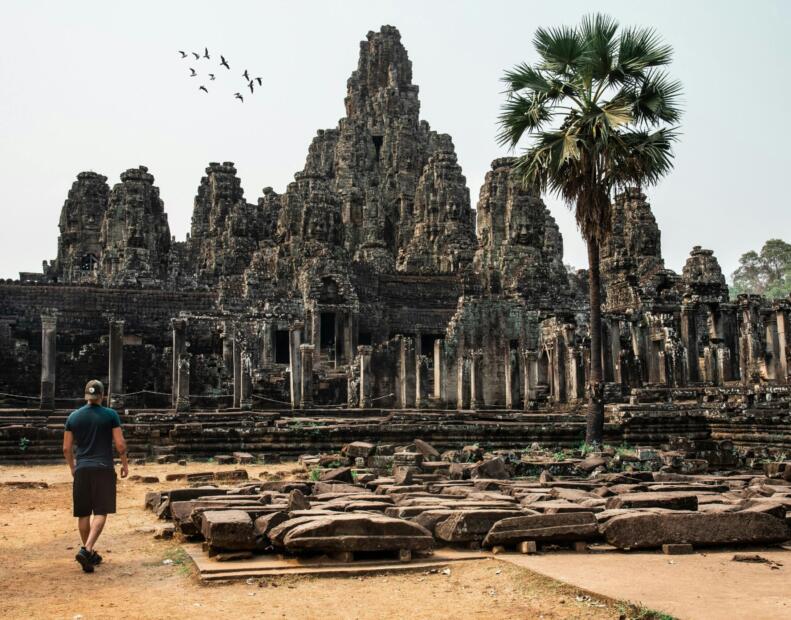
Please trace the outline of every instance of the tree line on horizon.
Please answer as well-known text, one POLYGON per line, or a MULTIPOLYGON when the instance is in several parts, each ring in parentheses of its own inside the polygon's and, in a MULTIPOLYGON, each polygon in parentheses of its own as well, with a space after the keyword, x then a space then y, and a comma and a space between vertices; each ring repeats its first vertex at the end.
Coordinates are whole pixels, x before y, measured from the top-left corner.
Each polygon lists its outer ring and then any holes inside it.
POLYGON ((751 250, 743 254, 739 260, 739 267, 732 273, 731 297, 745 293, 763 295, 770 299, 777 299, 787 297, 791 292, 791 244, 776 238, 767 240, 759 252, 751 250))

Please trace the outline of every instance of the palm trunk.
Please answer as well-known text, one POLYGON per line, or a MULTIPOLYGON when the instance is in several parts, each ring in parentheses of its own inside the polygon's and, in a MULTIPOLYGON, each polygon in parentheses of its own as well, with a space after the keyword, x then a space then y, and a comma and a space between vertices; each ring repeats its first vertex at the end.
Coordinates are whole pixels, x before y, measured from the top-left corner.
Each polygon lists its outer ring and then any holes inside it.
POLYGON ((590 353, 590 371, 588 385, 588 403, 586 433, 586 443, 601 445, 603 441, 604 411, 603 396, 603 384, 601 338, 602 328, 599 260, 599 242, 595 239, 587 239, 587 245, 589 268, 590 338, 591 342, 590 353))

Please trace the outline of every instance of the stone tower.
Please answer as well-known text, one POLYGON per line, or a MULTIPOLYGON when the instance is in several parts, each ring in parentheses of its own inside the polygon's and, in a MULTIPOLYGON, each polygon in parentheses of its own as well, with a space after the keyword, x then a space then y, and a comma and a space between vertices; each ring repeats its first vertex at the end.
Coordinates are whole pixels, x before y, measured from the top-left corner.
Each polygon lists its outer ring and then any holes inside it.
POLYGON ((101 232, 101 242, 104 248, 101 260, 101 272, 106 284, 113 286, 158 286, 167 277, 168 257, 171 240, 169 227, 158 187, 154 186, 154 178, 144 165, 121 173, 121 182, 114 186, 110 195, 109 204, 101 232))
POLYGON ((210 163, 206 170, 206 176, 202 178, 194 203, 190 240, 190 254, 198 281, 204 284, 210 284, 222 275, 240 275, 247 269, 261 234, 258 214, 259 208, 246 202, 237 171, 232 162, 222 163, 210 163))
MULTIPOLYGON (((408 247, 416 224, 416 195, 421 177, 428 173, 423 185, 432 184, 439 170, 452 176, 443 179, 446 196, 456 196, 452 210, 458 211, 458 228, 465 228, 470 214, 465 182, 456 163, 453 145, 449 136, 432 131, 427 123, 419 119, 418 87, 412 83, 412 67, 397 28, 384 25, 379 32, 370 32, 361 44, 358 66, 347 82, 346 115, 335 129, 318 132, 310 147, 303 173, 323 176, 339 196, 343 228, 343 244, 353 258, 380 272, 394 271, 397 258, 401 269, 410 266, 408 247), (441 151, 445 153, 429 165, 430 156, 441 151)), ((446 250, 441 243, 431 248, 434 253, 446 250)), ((434 257, 428 263, 440 264, 440 257, 434 257)), ((425 253, 429 246, 422 242, 420 251, 425 253)), ((464 234, 472 241, 468 231, 464 234)), ((426 258, 416 261, 423 264, 426 258)))
POLYGON ((59 224, 60 231, 57 258, 47 274, 56 281, 66 283, 94 283, 98 281, 99 267, 102 254, 101 231, 102 224, 108 204, 109 190, 106 177, 94 172, 80 172, 68 193, 61 212, 59 224))
POLYGON ((486 175, 477 207, 478 249, 475 258, 475 269, 480 275, 485 286, 492 292, 517 293, 525 299, 529 307, 556 307, 569 297, 569 282, 563 262, 563 242, 558 226, 539 196, 522 186, 521 181, 511 172, 516 158, 500 158, 493 161, 492 168, 486 175))

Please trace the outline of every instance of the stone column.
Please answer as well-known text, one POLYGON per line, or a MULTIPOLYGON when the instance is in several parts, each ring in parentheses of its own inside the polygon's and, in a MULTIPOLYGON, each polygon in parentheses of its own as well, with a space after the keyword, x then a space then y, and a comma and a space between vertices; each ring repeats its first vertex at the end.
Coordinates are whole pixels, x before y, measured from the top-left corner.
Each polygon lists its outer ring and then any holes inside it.
POLYGON ((191 354, 185 352, 180 354, 177 363, 177 399, 175 408, 177 412, 186 412, 190 410, 189 391, 191 354))
POLYGON ((252 408, 253 403, 252 398, 252 382, 253 360, 253 353, 244 346, 241 353, 241 375, 240 388, 239 409, 250 411, 252 408))
POLYGON ((416 389, 415 356, 413 339, 403 336, 400 338, 399 359, 399 382, 400 386, 399 407, 403 409, 415 407, 416 389))
POLYGON ((123 392, 123 351, 124 321, 111 319, 109 323, 109 354, 108 385, 108 405, 113 408, 117 409, 123 406, 122 394, 123 392))
POLYGON ((462 353, 458 356, 457 371, 457 410, 470 409, 471 376, 470 361, 468 357, 462 353))
POLYGON ((300 387, 301 399, 300 404, 302 408, 308 408, 312 406, 313 402, 313 367, 314 345, 308 344, 302 344, 299 346, 300 358, 300 387))
POLYGON ((427 356, 421 355, 417 355, 415 361, 415 407, 427 407, 429 404, 428 400, 429 398, 428 388, 429 384, 429 377, 428 360, 427 356))
POLYGON ((302 399, 301 394, 301 384, 300 380, 301 374, 300 345, 304 323, 300 322, 296 322, 290 326, 289 331, 290 355, 289 353, 290 367, 290 386, 291 402, 292 408, 299 408, 302 399))
POLYGON ((356 337, 355 330, 355 322, 352 309, 349 309, 345 316, 345 323, 343 331, 343 336, 344 362, 351 365, 354 355, 356 337))
POLYGON ((528 410, 530 406, 531 402, 535 401, 537 397, 536 389, 538 384, 538 355, 537 351, 531 350, 522 350, 524 395, 523 409, 528 410))
POLYGON ((483 352, 480 350, 475 350, 470 353, 470 409, 476 409, 484 404, 483 399, 483 372, 482 364, 483 352))
POLYGON ((361 345, 357 348, 360 361, 360 408, 368 408, 372 406, 373 380, 371 365, 372 346, 368 345, 361 345))
POLYGON ((688 373, 690 382, 695 382, 700 381, 697 341, 696 324, 696 313, 694 307, 687 305, 682 305, 681 310, 681 327, 680 334, 682 342, 686 349, 688 373))
POLYGON ((776 308, 776 319, 778 340, 779 358, 779 375, 778 379, 780 383, 788 383, 789 379, 788 373, 787 342, 787 316, 785 311, 782 307, 776 308))
POLYGON ((434 357, 434 383, 433 398, 438 402, 444 403, 447 399, 444 393, 444 387, 445 373, 443 349, 444 340, 437 338, 434 342, 434 349, 433 353, 434 357))
POLYGON ((186 352, 186 334, 187 320, 182 318, 171 319, 172 335, 172 406, 177 409, 179 374, 179 362, 180 356, 186 352))
POLYGON ((515 353, 509 346, 504 349, 505 353, 504 358, 504 372, 505 394, 505 406, 508 410, 514 408, 515 404, 519 400, 518 385, 518 371, 515 353), (516 377, 516 394, 514 391, 514 380, 516 377))
POLYGON ((223 330, 222 341, 223 347, 222 351, 223 355, 223 360, 226 370, 230 375, 233 371, 233 340, 234 342, 233 328, 230 321, 225 321, 223 325, 223 330))
POLYGON ((333 357, 332 362, 334 367, 336 368, 342 364, 343 354, 342 356, 343 338, 343 329, 344 323, 341 311, 337 309, 334 314, 334 330, 333 357))
POLYGON ((274 362, 273 347, 274 333, 273 322, 269 320, 265 320, 263 323, 261 333, 261 366, 266 367, 270 365, 274 362))
POLYGON ((233 370, 233 408, 241 408, 242 386, 242 352, 243 344, 241 340, 241 335, 238 331, 234 330, 233 347, 233 360, 232 364, 233 370))
POLYGON ((56 347, 57 323, 57 318, 55 314, 41 314, 42 334, 42 338, 40 394, 40 410, 54 410, 55 404, 56 347))

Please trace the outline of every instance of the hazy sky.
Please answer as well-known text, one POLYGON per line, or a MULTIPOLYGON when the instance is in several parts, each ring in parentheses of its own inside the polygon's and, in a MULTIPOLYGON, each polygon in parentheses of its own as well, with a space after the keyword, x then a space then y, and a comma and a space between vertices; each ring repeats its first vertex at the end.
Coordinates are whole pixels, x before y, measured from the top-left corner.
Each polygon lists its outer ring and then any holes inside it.
MULTIPOLYGON (((729 275, 742 253, 775 236, 791 241, 791 212, 787 191, 791 165, 791 129, 786 108, 791 97, 791 3, 780 1, 662 1, 549 2, 536 0, 437 1, 197 2, 153 1, 117 2, 0 0, 0 277, 16 277, 19 271, 39 271, 42 260, 56 257, 58 214, 78 171, 93 170, 106 175, 112 186, 123 170, 143 164, 155 175, 174 236, 182 240, 188 231, 195 192, 208 161, 235 161, 248 201, 254 203, 266 185, 281 193, 304 163, 308 145, 317 129, 334 127, 342 115, 347 78, 356 66, 360 39, 383 24, 397 25, 413 65, 414 82, 420 86, 421 114, 435 130, 452 135, 474 204, 491 159, 507 153, 495 143, 496 120, 503 97, 499 80, 505 68, 535 58, 531 43, 535 27, 575 23, 590 10, 607 12, 625 24, 653 25, 676 50, 671 72, 685 84, 685 113, 674 173, 648 193, 661 230, 666 266, 679 271, 693 244, 712 248, 729 275), (203 50, 227 57, 232 68, 219 89, 203 78, 188 78, 188 65, 205 73, 207 61, 180 60, 176 50, 203 50), (238 74, 245 68, 265 79, 261 91, 241 105, 231 94, 244 85, 238 74), (213 88, 208 96, 197 89, 200 82, 213 88)), ((585 266, 585 250, 568 210, 555 200, 546 199, 563 231, 566 263, 585 266)))

